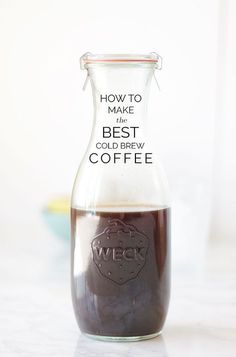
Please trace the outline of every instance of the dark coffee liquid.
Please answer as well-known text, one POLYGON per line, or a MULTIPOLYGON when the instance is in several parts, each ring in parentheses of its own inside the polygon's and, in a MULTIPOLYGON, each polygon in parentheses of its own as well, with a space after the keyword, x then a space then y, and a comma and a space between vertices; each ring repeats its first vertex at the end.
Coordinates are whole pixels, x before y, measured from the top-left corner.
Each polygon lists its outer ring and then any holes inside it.
POLYGON ((143 336, 160 332, 163 326, 168 309, 170 286, 170 235, 169 228, 170 212, 169 208, 153 210, 143 207, 143 211, 129 212, 119 212, 87 211, 72 209, 71 215, 72 223, 72 295, 75 314, 81 331, 92 335, 126 337, 137 336, 143 336))

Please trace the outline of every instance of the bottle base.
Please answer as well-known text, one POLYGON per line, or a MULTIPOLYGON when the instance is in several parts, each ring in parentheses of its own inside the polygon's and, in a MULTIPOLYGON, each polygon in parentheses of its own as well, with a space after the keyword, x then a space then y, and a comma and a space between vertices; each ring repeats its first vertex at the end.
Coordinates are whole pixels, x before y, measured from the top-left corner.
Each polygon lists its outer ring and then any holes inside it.
POLYGON ((161 335, 162 331, 163 330, 159 331, 159 332, 147 335, 139 336, 109 336, 95 335, 86 333, 82 333, 86 336, 92 339, 98 340, 100 341, 119 342, 132 342, 146 340, 154 338, 160 335, 161 335))

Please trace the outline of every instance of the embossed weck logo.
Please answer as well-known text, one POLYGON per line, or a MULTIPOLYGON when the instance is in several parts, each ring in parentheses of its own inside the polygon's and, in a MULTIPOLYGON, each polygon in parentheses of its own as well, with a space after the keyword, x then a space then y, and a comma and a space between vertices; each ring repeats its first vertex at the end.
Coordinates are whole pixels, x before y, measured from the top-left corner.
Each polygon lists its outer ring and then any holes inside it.
POLYGON ((112 219, 102 233, 98 235, 93 239, 91 244, 93 256, 93 259, 100 273, 105 277, 120 285, 121 285, 136 277, 145 265, 146 255, 148 248, 148 238, 142 233, 136 229, 133 225, 129 225, 117 219, 112 219))

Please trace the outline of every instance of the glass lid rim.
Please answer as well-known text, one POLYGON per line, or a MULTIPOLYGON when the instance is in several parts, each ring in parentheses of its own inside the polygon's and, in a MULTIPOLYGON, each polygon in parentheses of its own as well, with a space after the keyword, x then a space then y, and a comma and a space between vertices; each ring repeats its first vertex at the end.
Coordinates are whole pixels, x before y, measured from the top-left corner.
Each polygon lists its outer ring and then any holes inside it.
POLYGON ((93 54, 89 52, 87 52, 80 58, 81 62, 81 68, 85 68, 86 65, 100 63, 108 63, 106 64, 113 63, 146 63, 155 64, 161 67, 162 58, 157 53, 153 52, 152 52, 148 54, 131 54, 133 53, 128 54, 124 53, 110 54, 109 53, 105 54, 93 54))

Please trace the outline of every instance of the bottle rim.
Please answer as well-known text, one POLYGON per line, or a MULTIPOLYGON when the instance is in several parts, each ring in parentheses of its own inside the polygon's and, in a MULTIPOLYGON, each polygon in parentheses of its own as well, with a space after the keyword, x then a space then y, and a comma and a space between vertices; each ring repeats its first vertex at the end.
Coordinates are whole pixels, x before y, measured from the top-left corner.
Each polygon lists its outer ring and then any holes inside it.
POLYGON ((87 66, 91 64, 123 64, 121 63, 130 64, 137 64, 147 63, 154 64, 154 68, 161 69, 162 67, 162 60, 161 56, 154 52, 152 52, 148 54, 93 54, 89 52, 86 52, 80 59, 81 69, 87 69, 87 66))

